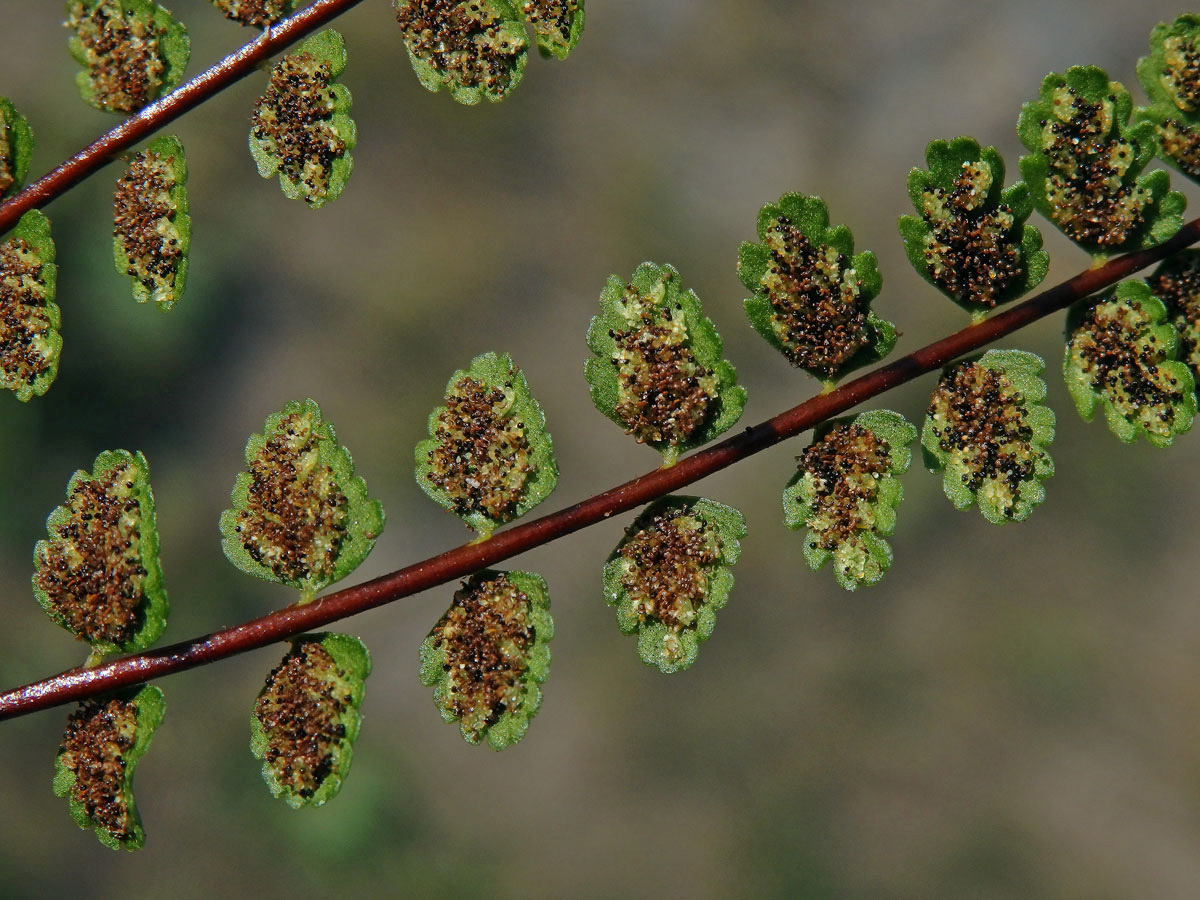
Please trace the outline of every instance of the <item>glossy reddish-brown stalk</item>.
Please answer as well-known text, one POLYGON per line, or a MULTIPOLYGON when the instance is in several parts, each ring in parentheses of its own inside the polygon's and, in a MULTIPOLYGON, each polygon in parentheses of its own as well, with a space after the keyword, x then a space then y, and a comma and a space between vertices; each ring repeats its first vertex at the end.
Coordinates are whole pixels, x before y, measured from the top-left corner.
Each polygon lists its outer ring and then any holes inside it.
POLYGON ((258 648, 468 575, 677 490, 883 393, 999 339, 1200 240, 1200 218, 1187 223, 1174 238, 1159 247, 1118 257, 977 323, 807 401, 715 445, 559 511, 499 532, 483 543, 468 544, 359 585, 333 593, 304 606, 295 605, 229 628, 158 650, 130 656, 90 669, 79 668, 0 694, 0 720, 137 684, 258 648))
POLYGON ((358 4, 363 0, 317 0, 313 4, 266 30, 257 38, 106 133, 46 175, 0 204, 0 235, 12 228, 26 211, 42 207, 116 158, 122 153, 196 106, 255 71, 261 63, 358 4))

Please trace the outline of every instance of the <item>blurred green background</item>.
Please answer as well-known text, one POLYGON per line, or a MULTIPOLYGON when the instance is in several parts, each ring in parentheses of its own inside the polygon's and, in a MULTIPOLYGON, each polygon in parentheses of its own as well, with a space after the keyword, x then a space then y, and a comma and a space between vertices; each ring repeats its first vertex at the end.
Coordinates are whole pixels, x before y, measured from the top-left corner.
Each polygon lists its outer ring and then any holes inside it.
MULTIPOLYGON (((1197 434, 1168 451, 1119 444, 1101 423, 1081 423, 1058 376, 1062 318, 1029 328, 1012 344, 1046 355, 1060 427, 1048 500, 1025 525, 998 528, 949 507, 937 478, 916 467, 906 476, 893 568, 882 585, 850 595, 802 563, 801 536, 783 529, 778 499, 804 438, 707 480, 697 491, 745 511, 750 527, 731 600, 693 670, 669 678, 643 666, 600 595, 600 571, 629 514, 514 561, 549 580, 558 630, 543 709, 523 743, 499 755, 464 743, 416 681, 416 647, 453 595, 450 585, 345 623, 375 654, 354 769, 341 795, 321 811, 293 811, 269 796, 246 746, 252 698, 281 651, 274 647, 164 681, 169 713, 137 775, 148 846, 136 855, 112 853, 75 827, 49 785, 65 709, 0 724, 0 895, 13 897, 410 896, 432 897, 1185 898, 1200 894, 1200 540, 1197 434)), ((172 126, 188 148, 194 233, 191 282, 185 300, 168 315, 137 304, 109 261, 112 167, 49 206, 58 245, 65 349, 57 385, 28 406, 0 396, 0 684, 11 687, 81 662, 85 649, 47 621, 29 591, 30 553, 70 474, 107 447, 142 449, 152 464, 172 616, 166 639, 182 640, 290 603, 291 592, 239 574, 222 557, 216 528, 248 435, 288 399, 317 398, 388 514, 389 528, 354 580, 385 572, 465 541, 470 534, 417 490, 411 453, 450 373, 484 350, 511 351, 545 408, 563 474, 549 511, 657 465, 657 458, 592 409, 582 375, 585 329, 607 275, 627 276, 642 259, 673 263, 704 301, 751 396, 744 423, 758 422, 816 390, 744 322, 734 260, 762 204, 789 190, 818 193, 879 259, 886 286, 875 308, 902 327, 901 352, 963 325, 963 314, 919 279, 905 261, 894 221, 909 209, 904 180, 929 140, 967 134, 998 146, 1016 176, 1016 114, 1048 71, 1092 62, 1131 86, 1152 25, 1187 10, 1167 2, 810 3, 781 0, 590 0, 584 42, 565 64, 532 58, 523 84, 504 104, 470 109, 418 87, 386 0, 369 0, 342 18, 359 139, 353 176, 341 200, 314 213, 258 178, 246 148, 247 117, 265 78, 245 81, 172 126)), ((0 84, 35 127, 39 175, 114 123, 79 101, 55 0, 0 0, 0 84)), ((172 0, 193 35, 193 74, 252 37, 201 0, 172 0)), ((1041 221, 1053 261, 1049 284, 1087 267, 1089 260, 1041 221)), ((887 397, 885 404, 919 420, 934 381, 928 377, 887 397)))

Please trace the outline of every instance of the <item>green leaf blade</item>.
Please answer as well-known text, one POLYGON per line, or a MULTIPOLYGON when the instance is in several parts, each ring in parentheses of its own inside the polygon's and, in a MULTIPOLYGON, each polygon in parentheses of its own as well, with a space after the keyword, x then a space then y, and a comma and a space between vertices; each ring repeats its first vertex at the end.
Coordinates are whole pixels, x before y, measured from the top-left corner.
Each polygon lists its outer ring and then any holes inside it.
POLYGON ((122 692, 108 697, 82 702, 70 718, 55 764, 53 793, 67 799, 72 817, 81 828, 94 830, 99 841, 111 849, 137 850, 144 846, 145 832, 134 800, 133 781, 135 771, 165 713, 164 695, 157 687, 145 686, 139 690, 122 692))
POLYGON ((168 10, 150 0, 67 0, 67 25, 73 31, 68 46, 72 57, 85 68, 75 76, 82 99, 97 109, 121 113, 134 113, 169 92, 180 83, 190 56, 190 41, 186 28, 174 19, 168 10))
POLYGON ((533 30, 539 51, 543 56, 565 59, 580 41, 585 23, 584 0, 520 0, 520 10, 525 20, 533 30))
POLYGON ((0 247, 0 386, 12 391, 21 402, 44 395, 56 378, 62 346, 60 310, 55 303, 57 279, 56 252, 48 220, 39 210, 31 210, 23 215, 14 229, 0 247))
POLYGON ((909 175, 909 192, 918 216, 903 216, 899 224, 908 259, 918 274, 970 314, 980 316, 996 306, 1014 300, 1038 286, 1048 270, 1048 255, 1043 251, 1040 231, 1025 222, 1032 210, 1027 187, 1020 182, 1003 191, 1005 167, 995 147, 982 147, 972 138, 962 137, 949 141, 932 141, 926 149, 927 171, 914 168, 909 175))
POLYGON ((262 434, 251 435, 244 454, 248 469, 237 476, 231 496, 232 507, 222 514, 220 524, 224 553, 233 565, 248 574, 300 590, 305 601, 318 591, 348 575, 367 557, 386 522, 381 502, 369 497, 365 481, 355 473, 349 450, 339 444, 332 424, 323 419, 319 406, 312 399, 290 403, 267 419, 262 434))
POLYGON ((420 682, 433 689, 433 700, 445 723, 458 723, 464 740, 473 744, 485 742, 496 751, 521 741, 542 702, 541 686, 549 675, 550 651, 548 646, 554 631, 546 582, 534 573, 484 570, 462 583, 453 603, 420 647, 420 682))
POLYGON ((1200 16, 1189 14, 1178 17, 1172 24, 1159 23, 1150 34, 1150 55, 1139 60, 1137 67, 1138 77, 1151 101, 1150 106, 1137 109, 1133 115, 1136 122, 1149 124, 1155 132, 1159 155, 1177 170, 1193 180, 1200 180, 1200 16))
POLYGON ((544 412, 530 391, 525 375, 508 354, 487 353, 474 357, 468 369, 456 371, 448 382, 442 405, 433 410, 429 418, 429 438, 419 443, 415 450, 416 482, 432 500, 456 515, 485 538, 497 527, 519 518, 547 498, 557 486, 558 470, 551 435, 547 432, 544 412))
POLYGON ((852 233, 845 226, 829 227, 828 210, 822 198, 790 193, 760 209, 757 227, 760 244, 743 243, 738 260, 739 278, 755 295, 745 302, 746 313, 754 329, 793 364, 829 384, 852 370, 877 362, 892 351, 898 335, 893 325, 879 318, 869 307, 883 285, 874 254, 867 250, 855 255, 852 233))
POLYGON ((1200 181, 1200 123, 1191 121, 1175 111, 1158 107, 1136 109, 1135 121, 1149 123, 1154 129, 1159 156, 1175 169, 1193 181, 1200 181))
POLYGON ((638 634, 637 653, 644 663, 668 675, 686 669, 696 661, 700 644, 712 636, 717 612, 727 604, 734 581, 731 568, 740 558, 740 539, 746 535, 745 519, 738 510, 698 496, 667 496, 649 505, 627 529, 623 538, 606 561, 603 576, 604 600, 616 609, 617 622, 623 634, 638 634))
POLYGON ((1022 106, 1017 133, 1030 154, 1021 158, 1020 169, 1036 209, 1080 247, 1097 257, 1155 246, 1173 235, 1182 223, 1183 196, 1169 190, 1169 178, 1161 171, 1140 175, 1157 150, 1153 127, 1144 122, 1130 124, 1132 102, 1128 92, 1119 82, 1109 82, 1106 72, 1094 66, 1070 67, 1065 74, 1051 73, 1043 80, 1038 99, 1022 106))
POLYGON ((871 410, 856 417, 830 421, 818 429, 797 470, 782 494, 785 525, 794 530, 806 529, 803 555, 814 572, 832 560, 837 584, 849 591, 879 583, 892 563, 892 551, 883 537, 892 534, 896 523, 896 510, 904 494, 899 479, 911 463, 910 445, 916 440, 917 430, 899 414, 888 410, 871 410))
POLYGON ((1040 405, 1046 394, 1045 382, 1040 378, 1045 363, 1034 354, 1013 350, 992 350, 946 368, 931 398, 921 437, 927 465, 932 472, 942 471, 944 492, 957 509, 964 510, 976 504, 986 520, 994 524, 1025 520, 1046 497, 1041 482, 1053 475, 1054 467, 1047 448, 1053 440, 1055 421, 1052 411, 1040 405))
POLYGON ((1067 321, 1067 345, 1063 363, 1064 379, 1080 414, 1087 421, 1102 407, 1110 429, 1121 441, 1129 443, 1140 435, 1155 447, 1170 446, 1175 436, 1190 430, 1197 410, 1196 383, 1186 362, 1179 362, 1180 334, 1169 320, 1167 306, 1153 294, 1147 282, 1129 280, 1097 297, 1086 298, 1071 308, 1067 321))
POLYGON ((492 103, 501 100, 520 84, 527 62, 528 40, 521 17, 509 0, 396 0, 396 14, 411 63, 420 83, 429 91, 448 90, 455 101, 465 105, 474 105, 485 99, 492 103))
POLYGON ((346 634, 320 633, 299 636, 291 641, 291 648, 277 667, 272 670, 258 696, 250 721, 252 755, 263 760, 262 776, 272 794, 294 808, 319 807, 339 793, 350 770, 354 744, 361 730, 365 681, 372 669, 369 651, 359 639, 346 634))
POLYGON ((692 290, 682 290, 680 275, 672 266, 642 263, 628 283, 611 275, 600 297, 601 313, 592 319, 586 336, 593 357, 585 363, 585 375, 595 407, 637 440, 659 451, 669 465, 682 453, 702 445, 734 426, 740 417, 746 402, 746 390, 736 383, 736 370, 722 355, 724 346, 711 320, 705 316, 699 299, 692 290))
POLYGON ((281 190, 290 199, 302 199, 310 208, 317 209, 341 195, 353 169, 352 151, 357 141, 357 129, 349 114, 353 100, 348 88, 336 81, 346 69, 347 56, 342 36, 331 28, 310 37, 272 67, 267 91, 256 101, 248 144, 260 175, 266 179, 278 174, 281 190))
POLYGON ((78 470, 67 485, 67 503, 53 510, 47 521, 48 539, 37 542, 34 553, 33 589, 36 599, 54 622, 91 645, 97 656, 145 649, 157 641, 165 629, 169 605, 163 582, 154 500, 147 461, 142 454, 115 449, 98 455, 90 472, 78 470))
POLYGON ((227 18, 246 26, 268 28, 299 9, 305 0, 210 0, 227 18))
POLYGON ((25 117, 21 114, 7 97, 0 96, 0 201, 20 190, 28 173, 34 145, 33 133, 25 117))
POLYGON ((161 311, 169 310, 181 297, 185 289, 191 238, 191 222, 187 189, 188 170, 183 146, 175 136, 163 136, 154 141, 134 159, 118 182, 114 200, 114 262, 118 273, 132 277, 134 299, 141 304, 152 300, 161 311))
POLYGON ((1168 315, 1178 334, 1178 359, 1188 366, 1200 390, 1200 250, 1184 250, 1168 258, 1146 280, 1154 296, 1165 304, 1168 315))

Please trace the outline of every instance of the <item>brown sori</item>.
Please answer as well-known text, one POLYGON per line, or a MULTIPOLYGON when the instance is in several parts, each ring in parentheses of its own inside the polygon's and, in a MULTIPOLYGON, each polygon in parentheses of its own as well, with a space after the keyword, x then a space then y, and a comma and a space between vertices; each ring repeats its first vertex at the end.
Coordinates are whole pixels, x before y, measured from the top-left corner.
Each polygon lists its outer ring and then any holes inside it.
POLYGON ((993 309, 999 297, 1022 273, 1019 244, 1009 238, 1014 222, 1013 210, 1005 204, 987 210, 986 201, 993 182, 992 170, 983 161, 963 165, 951 191, 938 187, 926 193, 922 217, 932 230, 926 240, 925 257, 927 271, 936 284, 955 297, 993 309))
POLYGON ((438 415, 433 435, 436 445, 429 453, 429 479, 453 500, 455 514, 481 513, 496 521, 508 521, 515 517, 531 469, 530 450, 525 431, 525 423, 517 416, 509 415, 513 400, 502 388, 490 386, 478 378, 465 376, 456 383, 445 399, 445 409, 438 415))
POLYGON ((538 34, 551 37, 556 43, 568 44, 571 38, 572 22, 580 7, 578 0, 522 0, 522 14, 538 34))
POLYGON ((997 372, 977 362, 965 362, 954 367, 943 376, 932 396, 928 412, 933 434, 942 450, 965 464, 964 485, 974 494, 986 488, 992 503, 1006 514, 1012 514, 1020 487, 1034 476, 1036 460, 1044 454, 1033 446, 1033 426, 1028 422, 1021 394, 1014 389, 1003 372, 997 372))
POLYGON ((1163 46, 1164 52, 1164 67, 1161 73, 1165 86, 1170 92, 1175 103, 1181 110, 1191 113, 1200 109, 1200 53, 1194 40, 1178 35, 1166 39, 1163 46))
POLYGON ((703 425, 718 394, 718 379, 714 371, 700 363, 687 345, 688 335, 681 306, 656 308, 652 302, 642 302, 634 285, 627 285, 625 295, 627 309, 635 313, 640 322, 632 328, 609 332, 617 346, 619 397, 614 410, 628 432, 639 440, 657 443, 683 444, 703 425))
POLYGON ((627 539, 617 551, 630 564, 621 576, 621 583, 634 605, 641 623, 660 621, 672 634, 695 625, 699 609, 709 594, 709 570, 721 557, 716 530, 694 515, 680 515, 679 509, 670 509, 655 515, 649 523, 627 539))
POLYGON ((267 743, 264 759, 281 788, 303 798, 311 798, 335 769, 335 749, 347 735, 346 716, 352 709, 353 695, 347 686, 347 673, 340 669, 329 652, 316 642, 298 643, 268 676, 264 690, 256 702, 254 714, 262 726, 267 743))
POLYGON ((300 185, 306 198, 324 198, 329 191, 333 162, 347 153, 347 143, 330 124, 336 99, 331 83, 334 73, 329 63, 306 52, 297 52, 284 57, 272 70, 267 91, 256 101, 252 122, 252 138, 272 146, 272 155, 278 159, 280 173, 300 185))
MULTIPOLYGON (((135 295, 140 300, 153 300, 163 308, 169 308, 179 297, 184 282, 181 274, 186 252, 188 223, 186 208, 180 210, 171 193, 177 188, 177 172, 183 171, 184 161, 152 147, 136 155, 126 172, 118 179, 114 200, 114 233, 119 249, 119 265, 125 265, 125 273, 136 280, 135 295)), ((182 154, 182 146, 169 138, 177 154, 182 154)))
POLYGON ((1097 303, 1083 314, 1068 337, 1068 355, 1079 359, 1082 373, 1090 380, 1091 388, 1110 402, 1127 419, 1138 422, 1150 433, 1167 438, 1174 432, 1181 407, 1192 387, 1181 383, 1179 378, 1164 361, 1171 359, 1155 335, 1146 336, 1147 322, 1141 310, 1119 301, 1110 300, 1097 303))
POLYGON ((261 27, 266 27, 274 24, 296 9, 300 0, 213 0, 214 4, 229 18, 246 25, 261 27))
POLYGON ((490 0, 402 0, 397 7, 397 20, 402 29, 406 45, 413 54, 439 72, 449 74, 457 84, 470 88, 479 88, 496 97, 502 96, 510 89, 517 58, 525 49, 524 45, 513 41, 503 27, 507 21, 490 0))
POLYGON ((37 380, 53 368, 56 352, 50 352, 51 339, 56 327, 56 311, 48 301, 44 264, 26 240, 20 237, 12 237, 0 246, 0 369, 5 387, 18 391, 19 395, 32 391, 37 380))
POLYGON ((147 574, 142 558, 142 538, 139 503, 133 489, 137 475, 132 464, 116 468, 93 480, 78 480, 68 499, 69 517, 65 523, 51 527, 51 540, 39 547, 39 566, 34 578, 36 588, 46 595, 52 612, 70 631, 91 642, 103 642, 119 646, 129 643, 143 623, 143 582, 147 574))
POLYGON ((767 231, 764 242, 771 256, 771 265, 761 279, 773 312, 772 323, 787 358, 794 364, 832 377, 857 353, 871 342, 866 306, 860 302, 860 288, 853 275, 853 263, 847 256, 827 247, 815 247, 801 230, 786 216, 779 216, 767 231))
POLYGON ((1180 336, 1179 358, 1190 366, 1195 374, 1200 372, 1200 251, 1185 251, 1170 258, 1147 279, 1152 293, 1166 304, 1172 322, 1180 336))
POLYGON ((68 795, 70 800, 81 808, 89 821, 106 833, 119 844, 139 843, 141 830, 126 781, 127 754, 135 745, 137 728, 137 706, 131 701, 115 698, 85 701, 69 718, 58 757, 59 765, 75 777, 68 795))
POLYGON ((442 705, 461 723, 463 730, 478 737, 487 728, 497 723, 506 711, 517 710, 526 687, 524 677, 536 635, 531 618, 529 597, 502 573, 495 573, 491 578, 466 584, 454 595, 454 603, 431 633, 434 648, 446 655, 443 670, 449 680, 449 689, 442 697, 442 705))
POLYGON ((869 429, 854 423, 845 423, 835 427, 806 450, 799 460, 801 471, 812 477, 814 491, 812 501, 813 515, 805 522, 816 538, 819 548, 833 553, 846 544, 862 544, 861 531, 872 529, 871 521, 864 519, 864 512, 873 517, 872 507, 878 494, 879 479, 889 473, 891 464, 889 444, 869 429))
POLYGON ((1200 133, 1176 119, 1168 118, 1157 126, 1159 139, 1163 153, 1176 163, 1181 171, 1192 177, 1200 177, 1200 133))
POLYGON ((123 9, 119 2, 84 3, 77 0, 69 6, 67 26, 74 30, 86 56, 88 82, 97 105, 106 110, 120 112, 135 112, 156 98, 165 80, 167 66, 160 44, 163 34, 149 17, 134 15, 123 9))
POLYGON ((236 531, 244 548, 255 561, 270 568, 280 580, 294 582, 325 579, 332 574, 345 535, 348 499, 337 485, 333 469, 319 461, 317 442, 309 419, 298 413, 284 418, 249 465, 251 480, 247 494, 247 506, 238 513, 236 531))
POLYGON ((1042 150, 1049 160, 1050 172, 1046 185, 1046 196, 1050 204, 1054 221, 1075 240, 1103 247, 1119 246, 1145 223, 1146 209, 1153 199, 1150 189, 1124 182, 1125 173, 1135 161, 1136 153, 1132 143, 1110 133, 1114 128, 1111 115, 1102 102, 1090 102, 1065 84, 1055 92, 1054 103, 1057 108, 1069 106, 1071 113, 1065 121, 1056 117, 1048 123, 1054 138, 1052 144, 1042 150))

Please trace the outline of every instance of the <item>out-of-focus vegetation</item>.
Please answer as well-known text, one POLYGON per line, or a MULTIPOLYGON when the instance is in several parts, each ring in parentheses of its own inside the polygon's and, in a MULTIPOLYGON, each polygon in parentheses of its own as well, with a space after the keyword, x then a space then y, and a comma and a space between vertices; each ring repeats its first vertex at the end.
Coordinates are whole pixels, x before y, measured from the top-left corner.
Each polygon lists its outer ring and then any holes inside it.
MULTIPOLYGON (((732 596, 696 667, 670 678, 642 665, 601 595, 601 567, 631 515, 524 556, 513 565, 547 577, 557 630, 544 705, 523 743, 500 754, 465 744, 417 682, 417 647, 453 596, 452 585, 347 622, 375 657, 353 769, 340 796, 320 811, 295 811, 270 797, 248 748, 249 710, 283 646, 161 682, 168 714, 138 772, 138 800, 149 837, 140 854, 113 854, 76 827, 49 787, 66 709, 0 724, 0 894, 31 897, 372 896, 517 897, 1102 898, 1191 896, 1200 879, 1200 576, 1196 434, 1167 451, 1119 444, 1101 423, 1080 423, 1059 375, 1062 320, 1041 322, 1010 344, 1045 355, 1059 431, 1047 500, 1026 523, 1000 528, 949 506, 938 478, 915 466, 905 477, 893 567, 881 585, 849 594, 803 564, 800 535, 783 528, 778 498, 806 438, 703 482, 697 491, 745 512, 749 529, 732 596)), ((745 322, 734 262, 762 204, 790 190, 819 194, 878 258, 885 283, 874 309, 901 328, 900 353, 964 324, 963 313, 910 270, 895 223, 909 208, 905 179, 931 139, 968 134, 998 147, 1015 174, 1017 113, 1048 71, 1091 62, 1139 93, 1133 69, 1153 25, 1187 10, 1166 2, 848 4, 737 0, 590 0, 587 34, 568 62, 530 61, 530 76, 505 103, 464 109, 416 84, 388 3, 370 0, 342 18, 359 136, 353 176, 339 202, 313 212, 258 177, 246 146, 250 112, 266 76, 239 85, 173 126, 188 149, 194 234, 189 293, 169 314, 135 304, 110 259, 112 168, 48 207, 58 244, 64 347, 58 384, 27 406, 0 396, 0 683, 12 686, 81 662, 86 649, 47 621, 30 594, 31 551, 71 472, 112 446, 144 451, 151 465, 172 614, 166 641, 203 633, 293 601, 291 591, 242 576, 222 556, 217 528, 248 435, 287 400, 315 397, 388 513, 388 528, 355 581, 466 541, 471 534, 417 489, 411 456, 451 372, 485 350, 510 351, 545 409, 562 472, 551 510, 659 464, 592 408, 582 374, 585 330, 606 277, 648 260, 675 265, 716 323, 749 394, 748 425, 816 391, 745 322)), ((0 0, 0 87, 29 118, 39 142, 31 174, 40 174, 114 122, 78 100, 58 4, 0 0)), ((250 37, 203 0, 172 0, 193 35, 193 73, 250 37)), ((1053 284, 1091 261, 1046 226, 1053 284)), ((885 403, 919 422, 933 377, 889 395, 885 403)))

